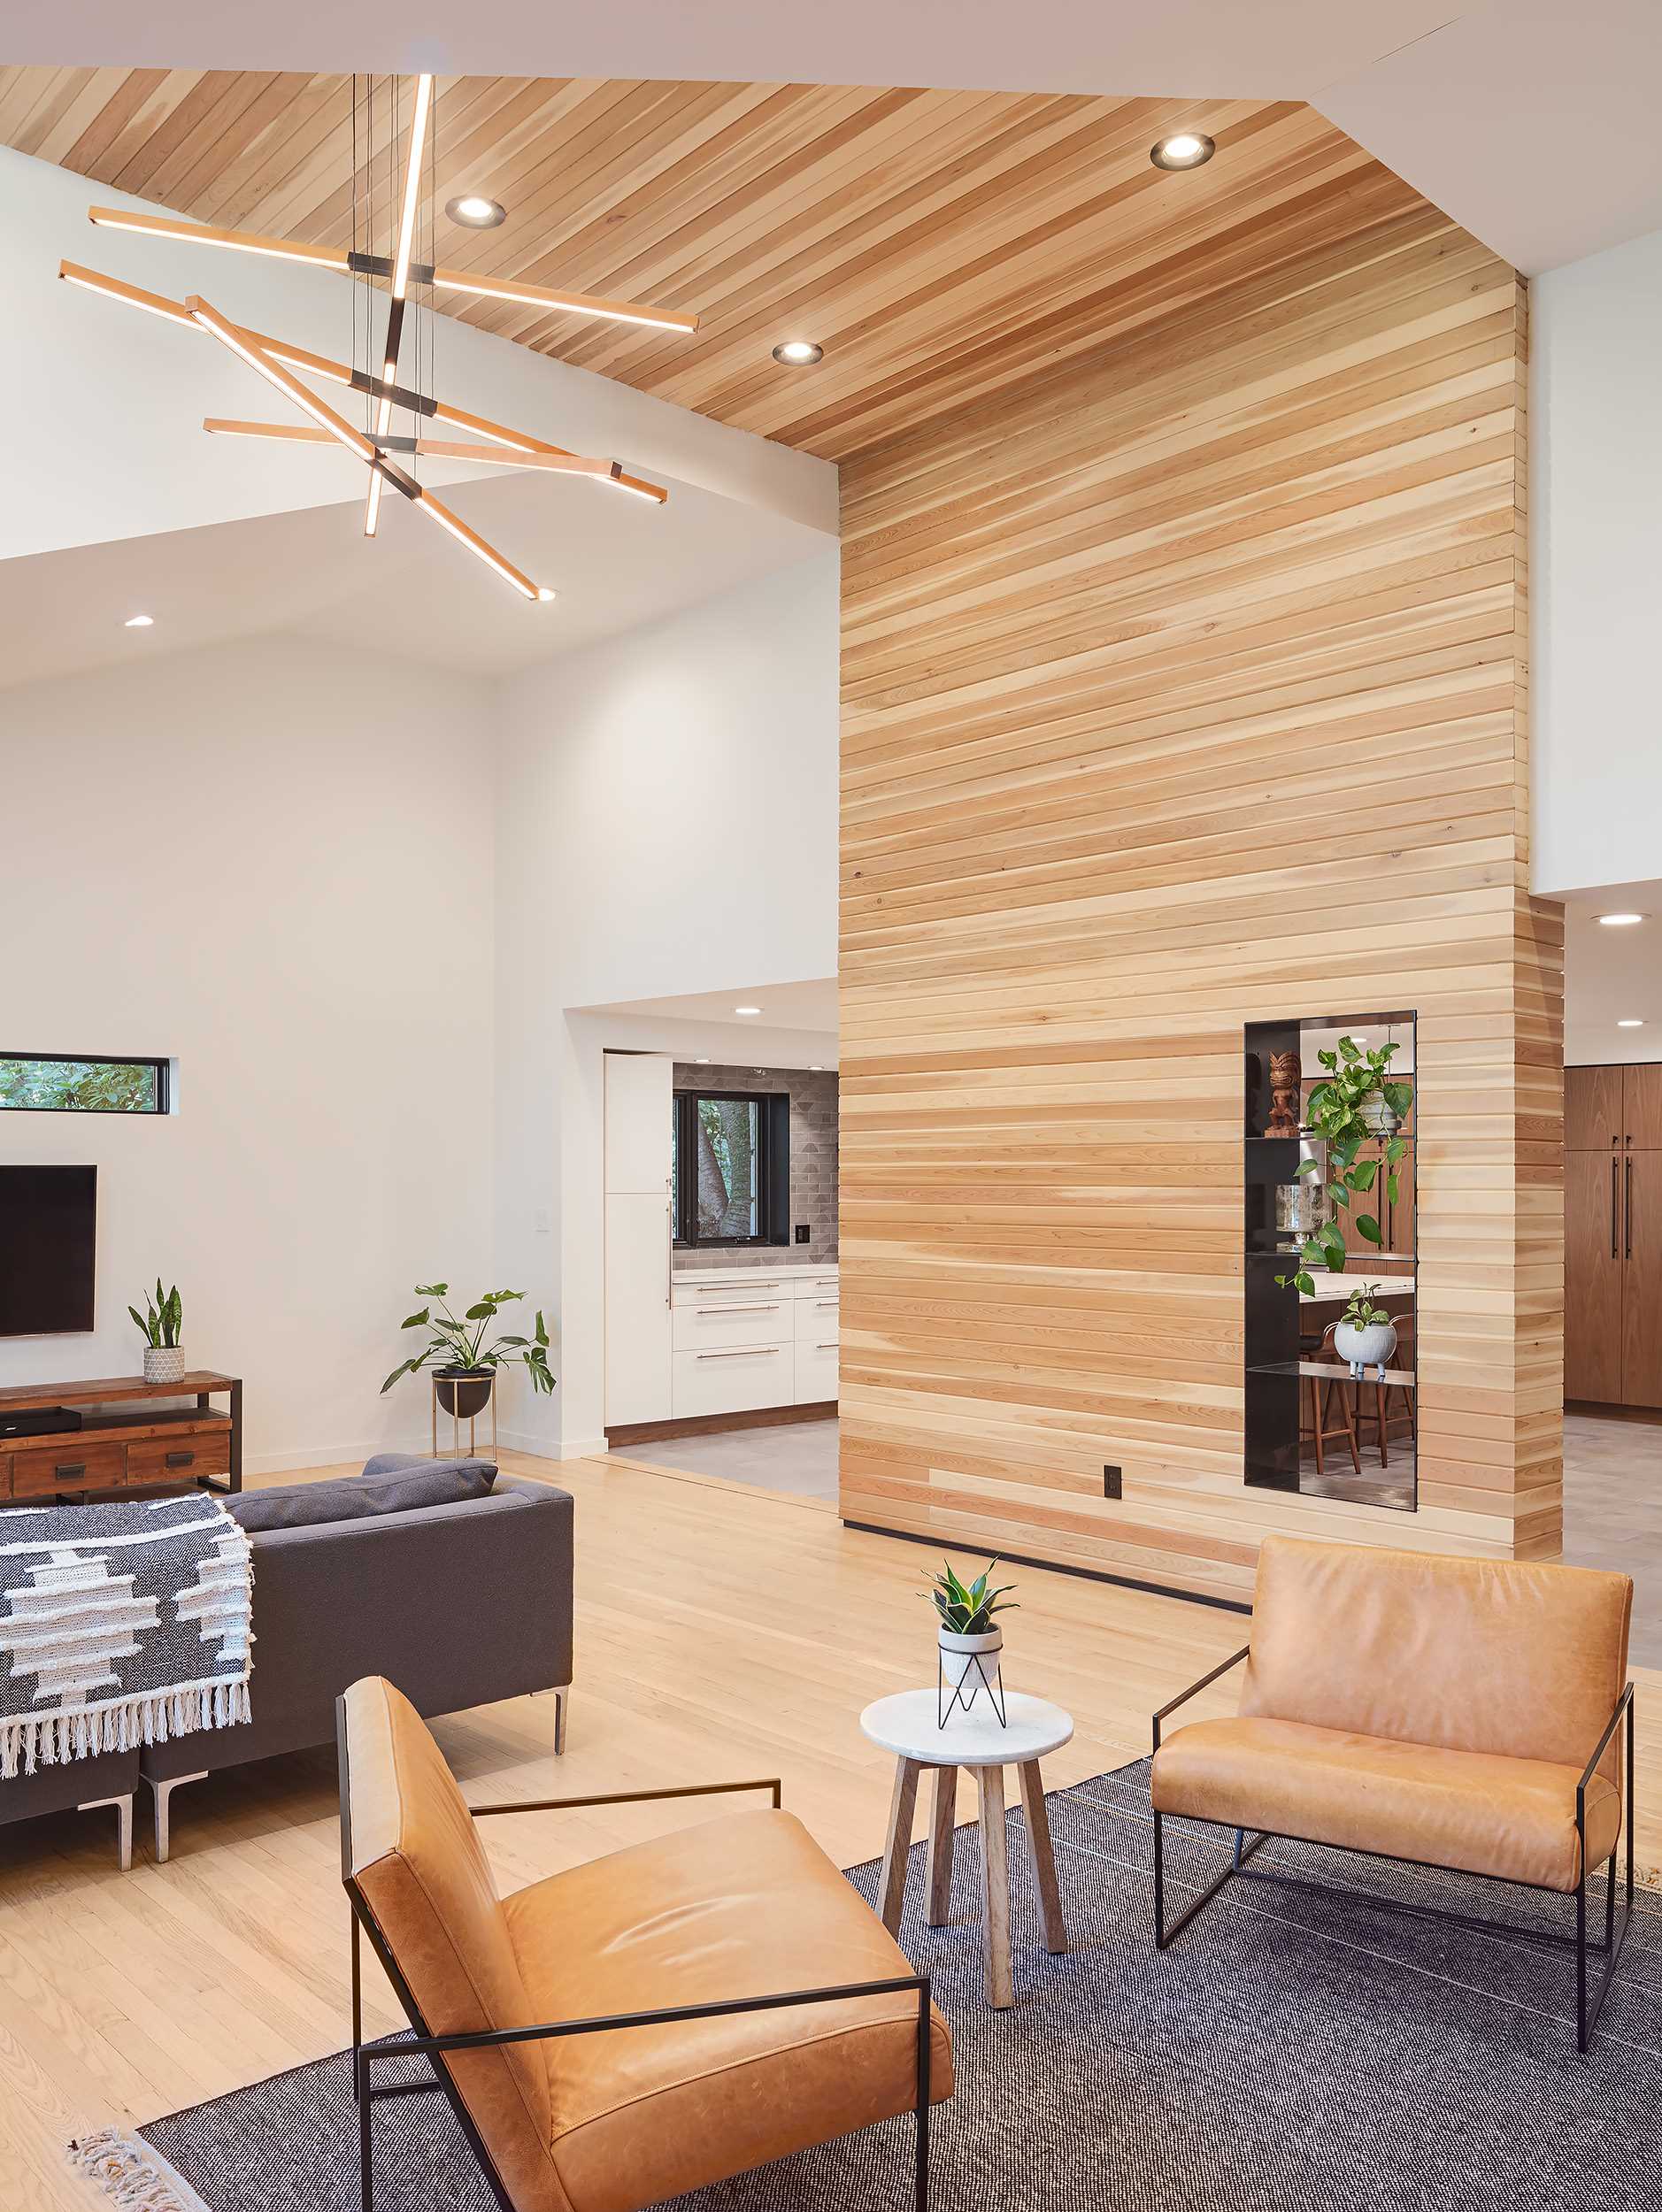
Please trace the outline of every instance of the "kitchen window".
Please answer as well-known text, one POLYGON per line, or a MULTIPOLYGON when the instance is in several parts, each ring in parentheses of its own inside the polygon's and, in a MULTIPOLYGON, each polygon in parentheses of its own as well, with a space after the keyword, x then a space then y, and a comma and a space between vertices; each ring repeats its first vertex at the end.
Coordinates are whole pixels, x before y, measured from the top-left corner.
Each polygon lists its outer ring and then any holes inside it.
POLYGON ((789 1096, 725 1091, 687 1091, 674 1094, 673 1187, 676 1243, 686 1248, 782 1245, 789 1241, 789 1096))

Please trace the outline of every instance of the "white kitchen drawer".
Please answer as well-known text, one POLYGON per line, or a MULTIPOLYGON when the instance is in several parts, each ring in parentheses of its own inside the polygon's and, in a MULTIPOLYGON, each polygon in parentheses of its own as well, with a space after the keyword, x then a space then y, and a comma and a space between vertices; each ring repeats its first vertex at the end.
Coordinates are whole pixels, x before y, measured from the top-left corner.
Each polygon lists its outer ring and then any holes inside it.
POLYGON ((840 1307, 834 1289, 830 1294, 813 1298, 797 1298, 794 1303, 796 1340, 800 1344, 820 1339, 836 1340, 838 1330, 840 1307))
POLYGON ((793 1347, 781 1346, 677 1350, 673 1356, 672 1417, 678 1419, 793 1403, 793 1347))
POLYGON ((838 1396, 838 1349, 834 1334, 812 1340, 799 1340, 795 1348, 794 1402, 797 1404, 835 1401, 838 1396))
POLYGON ((792 1297, 793 1290, 792 1278, 781 1272, 770 1271, 752 1276, 736 1271, 729 1277, 716 1281, 707 1277, 690 1281, 680 1273, 672 1277, 673 1301, 675 1305, 707 1303, 714 1306, 792 1297))
POLYGON ((714 1347, 782 1346, 792 1342, 796 1303, 783 1294, 771 1299, 753 1299, 726 1304, 704 1302, 676 1305, 673 1310, 673 1344, 676 1352, 714 1347))

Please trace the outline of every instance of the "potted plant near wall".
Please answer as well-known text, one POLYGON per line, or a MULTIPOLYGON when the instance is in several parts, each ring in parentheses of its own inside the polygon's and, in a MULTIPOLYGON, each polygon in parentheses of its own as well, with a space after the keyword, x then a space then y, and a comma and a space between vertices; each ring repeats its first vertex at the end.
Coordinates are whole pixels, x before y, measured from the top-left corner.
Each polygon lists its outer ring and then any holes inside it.
POLYGON ((487 1407, 498 1369, 515 1361, 524 1364, 535 1393, 551 1393, 556 1384, 549 1365, 550 1341, 542 1310, 535 1312, 534 1335, 492 1334, 501 1307, 523 1298, 523 1293, 507 1289, 485 1294, 458 1318, 447 1305, 449 1286, 442 1282, 416 1286, 416 1295, 429 1302, 403 1322, 403 1330, 426 1329, 429 1337, 419 1351, 399 1364, 381 1386, 383 1395, 405 1374, 431 1366, 442 1410, 460 1419, 471 1419, 487 1407))
POLYGON ((1359 1235, 1379 1248, 1385 1240, 1376 1216, 1366 1205, 1383 1174, 1383 1187, 1393 1204, 1399 1197, 1397 1167, 1408 1147, 1400 1129, 1413 1101, 1413 1085, 1389 1077, 1389 1063, 1399 1048, 1396 1041, 1366 1051, 1348 1034, 1340 1037, 1336 1049, 1322 1049, 1317 1056, 1327 1074, 1312 1087, 1305 1110, 1308 1129, 1320 1146, 1316 1156, 1300 1162, 1299 1177, 1324 1177, 1327 1218, 1302 1242, 1298 1271, 1274 1278, 1279 1286, 1292 1285, 1307 1296, 1313 1291, 1312 1267, 1343 1274, 1349 1256, 1338 1214, 1351 1210, 1353 1200, 1361 1201, 1352 1214, 1359 1235), (1378 1156, 1362 1158, 1365 1147, 1379 1145, 1378 1156))
POLYGON ((128 1312, 145 1340, 143 1374, 146 1383, 177 1382, 186 1371, 186 1356, 181 1344, 183 1310, 177 1285, 165 1294, 158 1276, 153 1298, 146 1292, 146 1312, 142 1315, 135 1306, 129 1305, 128 1312))
POLYGON ((948 1561, 927 1592, 936 1611, 941 1672, 943 1685, 943 1717, 952 1703, 961 1703, 966 1711, 983 1686, 1002 1721, 1001 1658, 1004 1635, 996 1617, 1006 1609, 1017 1609, 1006 1594, 1014 1585, 992 1586, 989 1579, 998 1563, 995 1558, 972 1583, 965 1585, 948 1561))

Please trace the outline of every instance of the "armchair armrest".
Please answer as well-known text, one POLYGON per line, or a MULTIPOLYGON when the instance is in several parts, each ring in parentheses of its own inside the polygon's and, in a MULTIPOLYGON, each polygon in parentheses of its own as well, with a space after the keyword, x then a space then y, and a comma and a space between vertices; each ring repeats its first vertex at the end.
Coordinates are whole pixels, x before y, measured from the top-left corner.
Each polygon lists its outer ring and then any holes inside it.
POLYGON ((406 2036, 381 2048, 362 2047, 365 2060, 395 2060, 413 2052, 436 2054, 492 2047, 561 2037, 690 2021, 905 1992, 918 1996, 926 2019, 931 1980, 926 1973, 877 1980, 552 2023, 508 2029, 479 2031, 432 2037, 406 2036))
POLYGON ((1577 1786, 1578 1820, 1583 1805, 1585 1791, 1591 1783, 1599 1763, 1625 1713, 1631 1714, 1635 1695, 1635 1684, 1629 1680, 1617 1702, 1597 1743, 1589 1759, 1577 1786))
POLYGON ((1152 1747, 1157 1753, 1161 1744, 1161 1723, 1173 1712, 1249 1656, 1250 1644, 1240 1649, 1158 1710, 1152 1717, 1152 1747))
POLYGON ((770 1791, 774 1810, 781 1808, 781 1782, 778 1777, 760 1779, 587 1795, 468 1807, 473 1818, 496 1815, 658 1801, 764 1790, 770 1791))

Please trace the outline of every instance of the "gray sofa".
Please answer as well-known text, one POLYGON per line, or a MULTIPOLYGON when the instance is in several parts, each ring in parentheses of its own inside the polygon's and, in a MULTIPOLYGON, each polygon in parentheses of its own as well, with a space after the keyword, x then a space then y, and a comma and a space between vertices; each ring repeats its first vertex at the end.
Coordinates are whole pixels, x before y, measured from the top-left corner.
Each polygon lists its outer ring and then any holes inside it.
MULTIPOLYGON (((181 1784, 245 1762, 335 1741, 335 1699, 363 1675, 385 1675, 428 1717, 531 1693, 554 1692, 553 1750, 563 1751, 573 1652, 573 1499, 554 1486, 500 1474, 487 1495, 312 1525, 250 1529, 254 1567, 252 1724, 197 1732, 161 1745, 42 1769, 0 1783, 0 1824, 73 1808, 114 1807, 123 1867, 130 1863, 133 1796, 142 1775, 154 1793, 157 1859, 168 1857, 170 1797, 181 1784)), ((325 1486, 296 1485, 242 1494, 249 1507, 267 1510, 278 1500, 300 1513, 325 1486)), ((433 1471, 432 1463, 404 1459, 410 1471, 433 1471)))
POLYGON ((335 1699, 362 1676, 384 1675, 427 1717, 535 1692, 554 1691, 553 1749, 563 1752, 573 1650, 573 1498, 554 1486, 499 1474, 489 1494, 450 1503, 308 1525, 254 1529, 252 1724, 200 1732, 141 1750, 138 1766, 154 1797, 157 1859, 168 1857, 170 1798, 177 1786, 231 1765, 335 1741, 335 1699))

